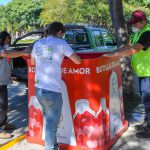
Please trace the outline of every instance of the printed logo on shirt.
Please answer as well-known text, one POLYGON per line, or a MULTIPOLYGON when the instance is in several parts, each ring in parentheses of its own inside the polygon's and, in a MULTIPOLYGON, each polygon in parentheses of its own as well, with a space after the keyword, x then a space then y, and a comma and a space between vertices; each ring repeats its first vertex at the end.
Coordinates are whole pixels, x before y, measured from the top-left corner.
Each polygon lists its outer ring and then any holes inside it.
POLYGON ((37 81, 36 79, 36 84, 39 84, 40 82, 39 78, 37 81))
POLYGON ((38 60, 40 60, 42 62, 48 62, 52 63, 53 57, 52 56, 54 49, 52 46, 40 46, 42 47, 38 47, 36 51, 36 56, 37 54, 38 60))

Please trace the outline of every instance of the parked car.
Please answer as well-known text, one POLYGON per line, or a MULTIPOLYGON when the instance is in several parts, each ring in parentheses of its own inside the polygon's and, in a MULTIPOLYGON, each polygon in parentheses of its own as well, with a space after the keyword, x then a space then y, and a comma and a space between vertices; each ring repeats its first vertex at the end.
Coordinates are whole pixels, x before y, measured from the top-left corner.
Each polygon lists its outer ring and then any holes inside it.
MULTIPOLYGON (((90 26, 86 26, 67 24, 69 25, 65 25, 66 31, 64 38, 74 50, 75 52, 80 53, 99 52, 111 52, 115 50, 117 48, 115 40, 111 33, 107 30, 103 28, 98 28, 90 26)), ((16 50, 21 51, 31 44, 32 43, 39 39, 43 37, 44 32, 42 31, 34 31, 18 38, 12 43, 11 48, 16 50)), ((18 80, 27 80, 27 63, 25 59, 22 58, 24 57, 20 57, 11 60, 12 72, 12 76, 13 76, 18 80)))
MULTIPOLYGON (((44 32, 42 31, 33 31, 31 32, 30 32, 22 36, 21 36, 14 40, 12 44, 11 43, 11 48, 9 49, 14 50, 21 51, 23 50, 34 42, 42 38, 43 38, 44 32)), ((11 59, 10 63, 12 71, 12 77, 17 80, 24 81, 26 82, 27 80, 27 64, 26 60, 22 57, 18 57, 18 58, 11 59)))

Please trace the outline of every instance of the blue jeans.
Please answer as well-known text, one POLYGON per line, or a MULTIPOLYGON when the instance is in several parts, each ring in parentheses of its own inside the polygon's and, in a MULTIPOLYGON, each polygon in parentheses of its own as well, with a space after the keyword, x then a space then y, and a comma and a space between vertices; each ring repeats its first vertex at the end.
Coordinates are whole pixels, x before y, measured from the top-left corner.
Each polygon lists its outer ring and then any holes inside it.
POLYGON ((143 77, 141 78, 140 79, 140 89, 142 101, 145 107, 146 115, 147 124, 150 128, 150 77, 143 77))
POLYGON ((41 105, 44 116, 45 122, 46 123, 45 127, 45 150, 58 150, 58 146, 56 137, 57 127, 58 126, 61 115, 62 106, 63 102, 62 98, 62 94, 60 93, 55 92, 46 90, 44 89, 36 88, 36 96, 38 100, 41 105))

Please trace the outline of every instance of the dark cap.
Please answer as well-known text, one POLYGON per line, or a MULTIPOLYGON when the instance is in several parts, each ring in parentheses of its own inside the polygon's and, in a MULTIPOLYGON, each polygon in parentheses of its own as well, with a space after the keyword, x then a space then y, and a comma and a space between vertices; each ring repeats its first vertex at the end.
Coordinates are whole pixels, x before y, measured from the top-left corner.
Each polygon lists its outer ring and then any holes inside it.
POLYGON ((130 24, 134 24, 141 21, 146 20, 147 20, 146 17, 145 13, 144 12, 140 10, 137 10, 133 12, 131 16, 131 19, 127 22, 130 24))

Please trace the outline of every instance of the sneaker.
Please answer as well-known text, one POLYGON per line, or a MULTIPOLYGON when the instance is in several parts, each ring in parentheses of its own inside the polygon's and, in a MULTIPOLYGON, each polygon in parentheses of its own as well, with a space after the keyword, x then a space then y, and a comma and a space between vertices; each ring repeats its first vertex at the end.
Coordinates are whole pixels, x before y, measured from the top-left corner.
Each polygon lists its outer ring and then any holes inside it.
POLYGON ((7 123, 5 123, 2 127, 1 125, 1 129, 4 130, 14 130, 15 128, 15 126, 7 123))
POLYGON ((136 137, 141 138, 149 138, 150 136, 150 127, 146 127, 148 126, 145 127, 136 133, 136 137))
POLYGON ((147 128, 147 121, 145 120, 142 124, 138 125, 137 124, 134 128, 137 130, 143 130, 146 126, 147 128))
POLYGON ((0 139, 9 139, 13 136, 9 133, 3 132, 0 132, 0 139))

